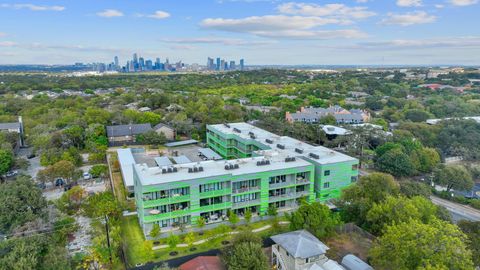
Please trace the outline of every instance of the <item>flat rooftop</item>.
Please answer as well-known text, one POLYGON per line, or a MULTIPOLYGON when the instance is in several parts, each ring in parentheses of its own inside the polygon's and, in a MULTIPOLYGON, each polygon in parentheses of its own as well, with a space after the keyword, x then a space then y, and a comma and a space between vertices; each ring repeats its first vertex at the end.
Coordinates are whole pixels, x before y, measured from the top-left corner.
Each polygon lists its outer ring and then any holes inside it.
MULTIPOLYGON (((226 124, 209 125, 208 128, 216 130, 224 134, 233 134, 246 140, 254 140, 268 147, 271 149, 279 152, 286 156, 303 156, 319 164, 327 164, 357 160, 354 158, 349 156, 322 146, 314 146, 296 139, 286 136, 280 136, 267 131, 244 122, 238 123, 229 123, 229 128, 226 124), (316 155, 320 158, 316 159, 310 157, 311 153, 316 155), (302 150, 302 153, 297 152, 296 149, 302 150), (253 139, 251 136, 252 133, 256 137, 253 139), (283 146, 283 149, 279 148, 277 145, 283 146), (267 143, 268 139, 272 143, 267 143)), ((262 150, 255 152, 261 155, 263 155, 271 150, 262 150)))
POLYGON ((229 175, 233 176, 247 174, 300 167, 305 166, 311 166, 311 163, 301 158, 297 158, 292 161, 286 162, 283 154, 274 151, 270 151, 267 156, 256 157, 232 160, 227 161, 225 160, 216 161, 212 160, 182 164, 176 164, 168 166, 156 167, 150 167, 145 164, 136 164, 134 167, 143 185, 151 185, 168 183, 172 182, 192 180, 202 178, 229 175), (168 168, 175 168, 178 172, 162 173, 162 169, 168 168), (195 172, 189 172, 189 169, 202 166, 203 171, 195 172), (258 166, 257 161, 269 160, 270 164, 258 166), (230 164, 239 166, 237 169, 232 169, 226 170, 225 166, 230 164))

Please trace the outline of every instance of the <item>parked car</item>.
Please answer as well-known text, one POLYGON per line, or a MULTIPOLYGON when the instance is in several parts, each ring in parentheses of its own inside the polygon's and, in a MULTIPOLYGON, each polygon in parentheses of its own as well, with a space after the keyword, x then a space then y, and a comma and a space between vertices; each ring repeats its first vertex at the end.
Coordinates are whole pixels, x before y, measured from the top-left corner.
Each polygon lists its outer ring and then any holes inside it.
POLYGON ((14 176, 18 175, 18 171, 16 170, 12 170, 14 171, 10 171, 6 173, 6 177, 14 177, 14 176))
POLYGON ((38 187, 41 189, 46 189, 46 184, 44 183, 38 183, 37 186, 38 187))
POLYGON ((63 186, 65 183, 65 181, 61 178, 59 178, 55 180, 55 186, 63 186))
POLYGON ((92 175, 90 173, 86 172, 84 173, 83 174, 83 178, 84 180, 88 180, 92 178, 92 175))

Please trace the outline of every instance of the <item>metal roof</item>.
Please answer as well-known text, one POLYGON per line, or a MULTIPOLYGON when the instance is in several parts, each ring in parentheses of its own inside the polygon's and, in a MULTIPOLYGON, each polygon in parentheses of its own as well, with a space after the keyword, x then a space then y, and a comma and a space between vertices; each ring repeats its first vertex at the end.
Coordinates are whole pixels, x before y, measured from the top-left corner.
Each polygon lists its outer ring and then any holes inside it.
POLYGON ((219 160, 223 159, 222 157, 211 149, 209 148, 201 148, 197 150, 199 151, 198 152, 207 158, 207 159, 212 160, 219 160))
POLYGON ((123 125, 107 126, 106 128, 108 137, 112 137, 127 136, 142 134, 148 131, 152 130, 152 128, 150 124, 131 124, 127 125, 123 125))
POLYGON ((185 164, 193 162, 187 157, 188 156, 182 155, 180 156, 175 156, 171 158, 175 161, 176 164, 185 164))
POLYGON ((117 151, 118 159, 120 166, 123 180, 126 187, 132 187, 134 186, 133 173, 133 164, 135 164, 136 163, 130 148, 125 148, 127 149, 118 149, 117 151))
POLYGON ((190 139, 188 140, 180 141, 176 142, 166 143, 165 146, 170 147, 182 146, 192 144, 196 144, 199 142, 196 140, 190 139))
POLYGON ((369 265, 363 261, 359 258, 352 254, 349 254, 344 257, 343 258, 341 264, 349 270, 373 270, 373 268, 369 265))
POLYGON ((303 258, 303 259, 324 254, 329 248, 312 234, 305 230, 296 230, 298 231, 288 232, 283 234, 272 236, 271 238, 275 243, 279 245, 283 248, 295 258, 303 258))
POLYGON ((4 130, 19 129, 21 128, 21 123, 17 122, 13 123, 0 123, 0 130, 4 130))
POLYGON ((171 165, 173 164, 168 157, 164 156, 160 156, 162 157, 155 157, 154 159, 157 165, 160 166, 166 166, 171 165))

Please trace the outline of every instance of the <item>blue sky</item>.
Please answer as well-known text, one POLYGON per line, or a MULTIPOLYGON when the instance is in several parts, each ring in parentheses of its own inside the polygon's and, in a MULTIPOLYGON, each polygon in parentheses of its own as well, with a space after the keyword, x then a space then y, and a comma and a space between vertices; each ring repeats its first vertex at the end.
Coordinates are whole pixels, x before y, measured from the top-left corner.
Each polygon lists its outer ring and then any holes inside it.
POLYGON ((205 64, 208 56, 237 60, 243 58, 250 64, 421 64, 425 65, 444 64, 480 65, 480 0, 366 0, 332 1, 232 0, 123 0, 15 1, 0 1, 0 64, 69 64, 75 62, 110 62, 116 54, 124 64, 135 51, 147 58, 168 58, 173 61, 205 64))

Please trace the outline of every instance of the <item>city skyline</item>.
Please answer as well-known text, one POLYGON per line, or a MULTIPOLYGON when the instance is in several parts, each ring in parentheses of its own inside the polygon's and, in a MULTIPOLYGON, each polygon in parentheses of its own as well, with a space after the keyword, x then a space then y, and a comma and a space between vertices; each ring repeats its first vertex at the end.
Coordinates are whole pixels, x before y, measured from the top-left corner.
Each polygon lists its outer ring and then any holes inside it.
POLYGON ((69 64, 75 62, 110 62, 112 54, 124 59, 129 58, 132 51, 143 51, 146 58, 155 59, 156 55, 169 55, 172 61, 205 64, 205 55, 221 55, 226 59, 248 58, 251 65, 302 65, 346 65, 350 64, 369 65, 381 64, 418 65, 453 64, 476 65, 480 62, 480 32, 477 15, 480 11, 479 0, 392 0, 388 1, 368 0, 332 1, 232 0, 216 0, 202 1, 202 6, 196 1, 164 1, 157 3, 146 1, 117 1, 109 0, 98 2, 88 0, 80 2, 49 0, 29 3, 12 0, 0 2, 0 64, 69 64))
POLYGON ((99 62, 89 63, 77 62, 73 65, 77 67, 82 67, 91 68, 92 71, 103 72, 111 71, 127 73, 135 72, 156 71, 197 71, 201 70, 214 71, 224 71, 245 70, 245 61, 243 58, 238 61, 238 66, 235 60, 227 60, 217 56, 215 63, 213 58, 209 57, 208 56, 206 65, 202 65, 198 63, 183 63, 181 60, 172 64, 167 56, 163 62, 159 56, 153 59, 144 58, 139 53, 133 53, 132 57, 128 59, 122 64, 120 59, 118 56, 114 56, 113 61, 105 63, 99 62))

